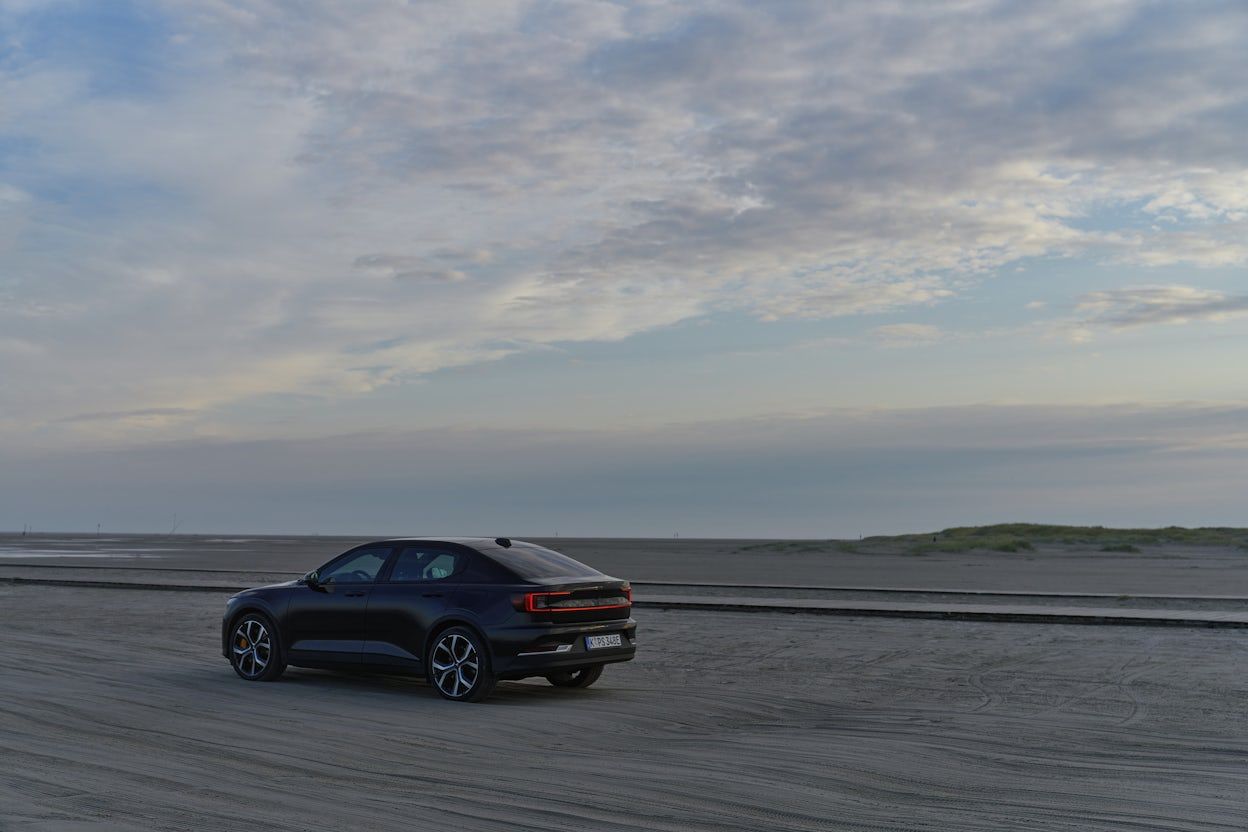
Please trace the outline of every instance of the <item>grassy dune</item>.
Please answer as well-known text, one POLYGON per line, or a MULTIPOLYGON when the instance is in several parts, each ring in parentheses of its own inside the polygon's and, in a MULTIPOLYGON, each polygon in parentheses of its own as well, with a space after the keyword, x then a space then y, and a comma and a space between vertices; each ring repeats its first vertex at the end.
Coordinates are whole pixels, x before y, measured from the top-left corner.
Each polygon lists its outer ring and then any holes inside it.
POLYGON ((779 553, 903 551, 914 554, 984 550, 1006 552, 1029 551, 1042 544, 1087 546, 1108 552, 1140 552, 1146 546, 1177 545, 1233 547, 1248 550, 1248 528, 1214 527, 1188 528, 1175 526, 1151 529, 1118 529, 1099 526, 1071 526, 1019 523, 954 528, 931 533, 868 537, 857 541, 781 541, 745 546, 742 551, 763 551, 779 553))

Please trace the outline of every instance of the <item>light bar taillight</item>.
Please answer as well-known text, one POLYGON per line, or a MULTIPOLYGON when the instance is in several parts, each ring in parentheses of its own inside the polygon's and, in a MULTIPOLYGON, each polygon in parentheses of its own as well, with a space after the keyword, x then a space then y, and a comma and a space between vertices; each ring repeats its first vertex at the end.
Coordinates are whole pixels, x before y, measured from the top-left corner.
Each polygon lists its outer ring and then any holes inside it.
POLYGON ((570 596, 571 592, 533 592, 524 594, 524 611, 529 612, 543 612, 549 610, 550 599, 562 596, 570 596))
POLYGON ((626 585, 618 590, 619 595, 597 598, 572 598, 573 593, 569 591, 543 592, 531 592, 523 595, 522 611, 533 613, 579 612, 632 607, 631 586, 626 585))

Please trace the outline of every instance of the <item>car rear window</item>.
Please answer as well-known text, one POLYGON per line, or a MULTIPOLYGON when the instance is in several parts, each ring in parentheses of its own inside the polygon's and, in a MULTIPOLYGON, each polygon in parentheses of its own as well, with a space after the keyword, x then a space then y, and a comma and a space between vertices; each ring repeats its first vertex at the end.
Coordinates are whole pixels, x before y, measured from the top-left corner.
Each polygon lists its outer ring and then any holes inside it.
POLYGON ((602 577, 603 573, 558 552, 531 544, 513 543, 510 548, 491 548, 488 553, 491 558, 505 566, 524 579, 533 579, 563 577, 602 577))

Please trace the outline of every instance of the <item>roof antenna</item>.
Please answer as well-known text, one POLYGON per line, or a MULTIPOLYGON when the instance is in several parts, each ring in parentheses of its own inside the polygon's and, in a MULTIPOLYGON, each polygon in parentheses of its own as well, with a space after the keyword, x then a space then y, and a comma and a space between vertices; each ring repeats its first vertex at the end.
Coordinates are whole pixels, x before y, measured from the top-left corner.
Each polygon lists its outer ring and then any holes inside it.
POLYGON ((495 543, 504 548, 510 548, 512 544, 511 539, 504 537, 500 537, 495 539, 495 543))

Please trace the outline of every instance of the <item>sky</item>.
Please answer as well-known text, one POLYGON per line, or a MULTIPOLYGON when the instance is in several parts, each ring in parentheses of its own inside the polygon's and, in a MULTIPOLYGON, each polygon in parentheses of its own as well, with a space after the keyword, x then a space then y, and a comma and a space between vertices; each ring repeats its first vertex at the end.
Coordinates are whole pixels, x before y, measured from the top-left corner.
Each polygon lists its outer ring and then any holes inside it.
POLYGON ((899 2, 511 2, 207 0, 0 0, 0 528, 211 532, 843 537, 999 521, 1248 525, 1248 9, 1242 2, 899 2))

